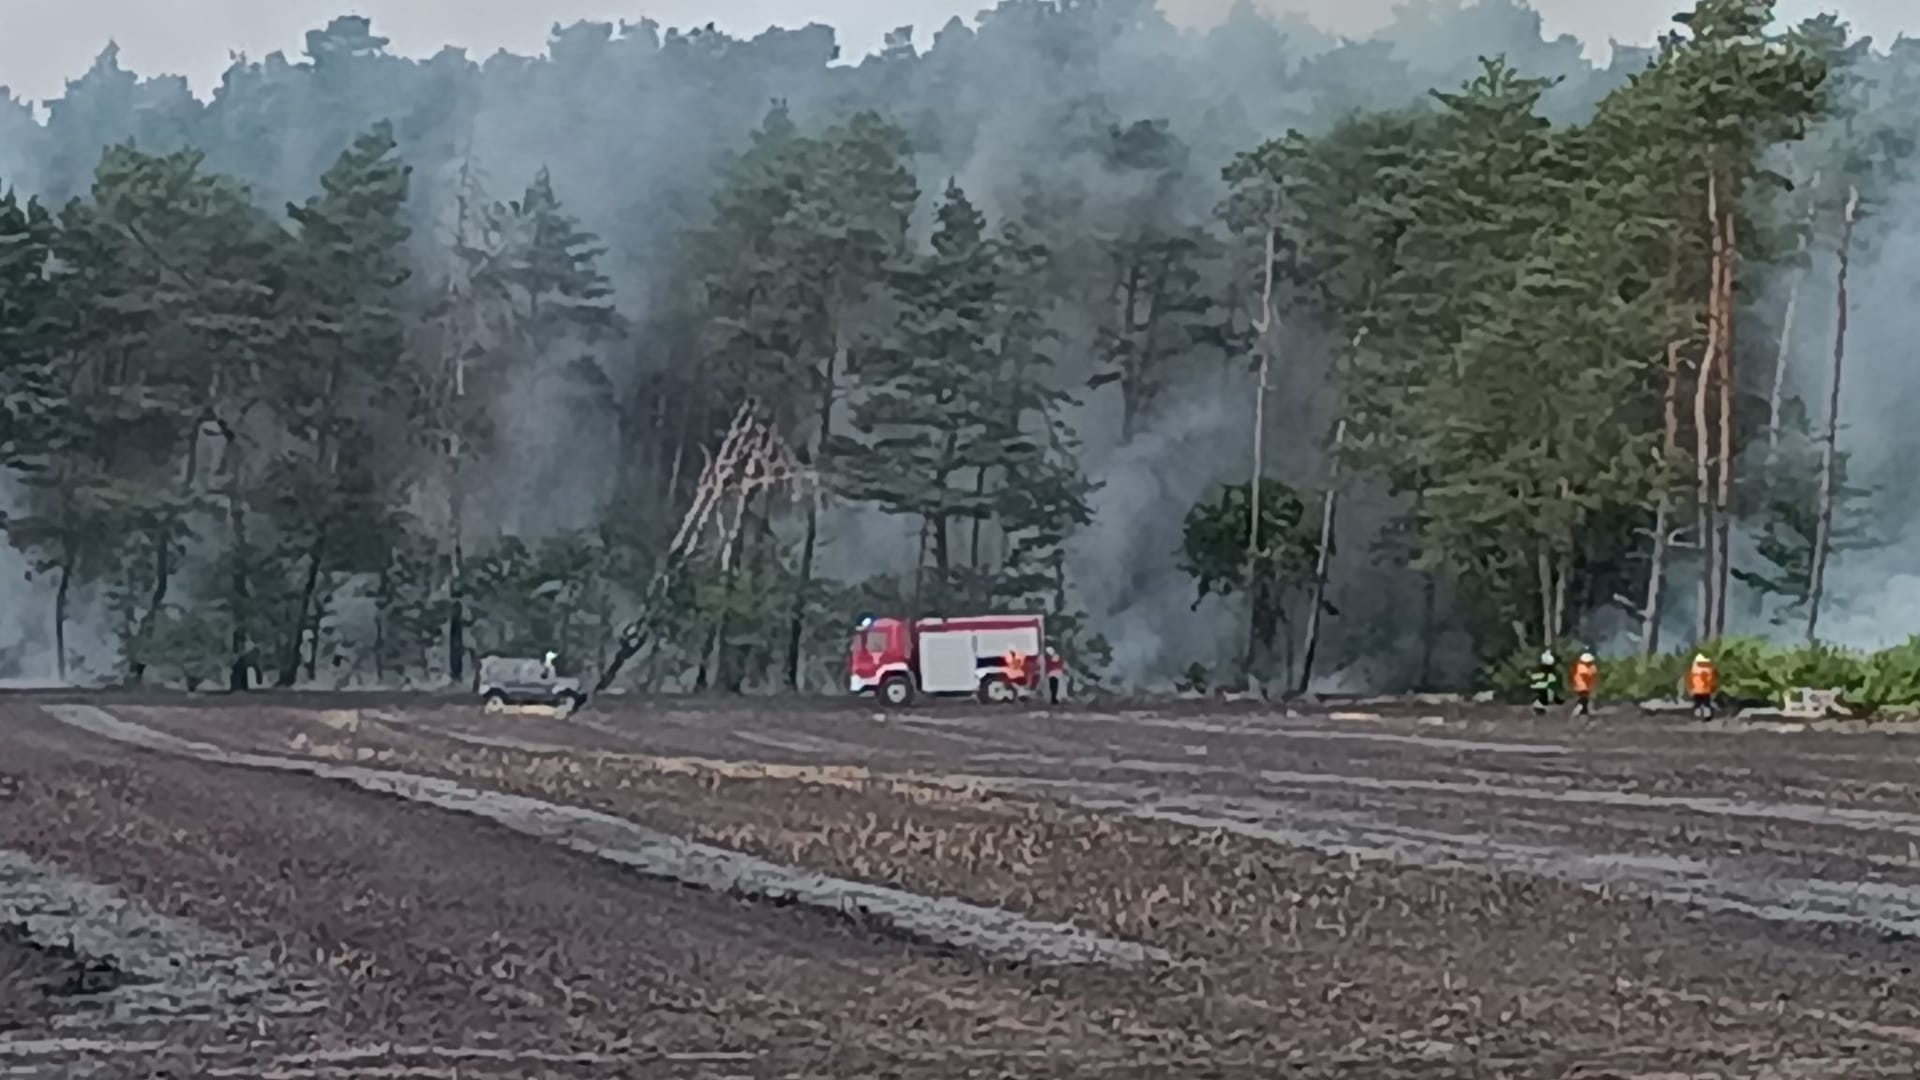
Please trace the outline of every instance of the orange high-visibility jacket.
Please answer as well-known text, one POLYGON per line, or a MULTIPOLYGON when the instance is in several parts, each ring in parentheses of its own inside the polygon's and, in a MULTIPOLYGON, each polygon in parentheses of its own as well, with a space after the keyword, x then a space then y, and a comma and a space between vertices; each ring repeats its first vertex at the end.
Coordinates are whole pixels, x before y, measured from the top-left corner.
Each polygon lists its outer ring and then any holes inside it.
POLYGON ((1690 666, 1687 675, 1687 684, 1688 692, 1691 696, 1702 697, 1713 695, 1717 688, 1717 672, 1710 661, 1703 663, 1695 663, 1690 666))
POLYGON ((1576 661, 1571 672, 1570 685, 1575 694, 1591 694, 1596 687, 1598 672, 1597 663, 1590 661, 1576 661))
POLYGON ((1007 679, 1017 685, 1025 683, 1027 678, 1026 671, 1026 657, 1017 651, 1010 651, 1003 655, 1003 665, 1006 670, 1007 679))

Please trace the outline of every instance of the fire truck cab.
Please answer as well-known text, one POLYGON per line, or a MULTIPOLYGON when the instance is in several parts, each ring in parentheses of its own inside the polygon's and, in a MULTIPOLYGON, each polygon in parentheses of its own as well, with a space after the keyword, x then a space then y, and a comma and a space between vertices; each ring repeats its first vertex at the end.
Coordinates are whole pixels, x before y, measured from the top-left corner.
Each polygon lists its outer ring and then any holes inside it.
POLYGON ((983 702, 1009 702, 1042 693, 1058 702, 1067 685, 1063 661, 1046 643, 1044 617, 1036 615, 991 615, 921 619, 869 618, 860 620, 851 643, 849 659, 849 690, 855 694, 873 693, 886 706, 903 707, 912 703, 916 696, 976 696, 983 702))

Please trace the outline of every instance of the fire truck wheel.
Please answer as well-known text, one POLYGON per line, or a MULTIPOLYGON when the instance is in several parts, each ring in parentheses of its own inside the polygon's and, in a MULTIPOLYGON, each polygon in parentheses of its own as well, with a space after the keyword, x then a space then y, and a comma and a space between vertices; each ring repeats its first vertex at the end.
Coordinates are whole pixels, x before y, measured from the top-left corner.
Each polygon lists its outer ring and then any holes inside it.
POLYGON ((1013 701, 1017 695, 1013 685, 1001 675, 988 675, 982 682, 980 690, 981 700, 990 703, 1005 703, 1013 701))
POLYGON ((882 702, 892 707, 905 707, 912 703, 914 694, 911 680, 904 675, 896 674, 884 679, 878 689, 878 695, 882 702))
POLYGON ((484 697, 484 709, 488 712, 499 712, 504 710, 506 703, 504 695, 499 690, 491 690, 484 697))

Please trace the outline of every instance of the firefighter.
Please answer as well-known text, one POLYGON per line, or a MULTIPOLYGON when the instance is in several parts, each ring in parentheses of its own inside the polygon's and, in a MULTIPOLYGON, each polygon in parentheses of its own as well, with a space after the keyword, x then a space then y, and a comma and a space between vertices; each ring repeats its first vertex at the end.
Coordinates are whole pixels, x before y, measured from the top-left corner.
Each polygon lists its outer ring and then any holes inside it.
POLYGON ((1598 672, 1596 657, 1588 650, 1582 653, 1572 667, 1570 674, 1570 687, 1576 698, 1574 715, 1584 717, 1592 716, 1592 697, 1597 686, 1598 672))
POLYGON ((1539 663, 1530 678, 1530 687, 1533 693, 1532 710, 1536 716, 1541 715, 1557 700, 1559 679, 1555 658, 1550 650, 1541 654, 1539 663))
POLYGON ((1685 677, 1686 692, 1693 702, 1693 716, 1701 721, 1712 719, 1714 714, 1714 697, 1717 690, 1717 670, 1712 660, 1705 653, 1696 653, 1685 677))
POLYGON ((1027 686, 1027 661, 1025 656, 1016 650, 1009 650, 1002 659, 1006 677, 1012 686, 1020 688, 1027 686))

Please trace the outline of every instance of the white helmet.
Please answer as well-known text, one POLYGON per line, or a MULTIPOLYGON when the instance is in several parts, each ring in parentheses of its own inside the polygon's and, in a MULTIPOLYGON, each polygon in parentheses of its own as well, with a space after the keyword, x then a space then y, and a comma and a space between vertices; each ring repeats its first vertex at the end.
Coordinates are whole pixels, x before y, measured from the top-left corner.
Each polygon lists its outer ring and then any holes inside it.
POLYGON ((1696 653, 1692 662, 1697 665, 1710 663, 1709 658, 1703 653, 1696 653))
POLYGON ((1579 658, 1581 662, 1588 663, 1593 663, 1595 660, 1595 656, 1590 652, 1583 652, 1579 658))

